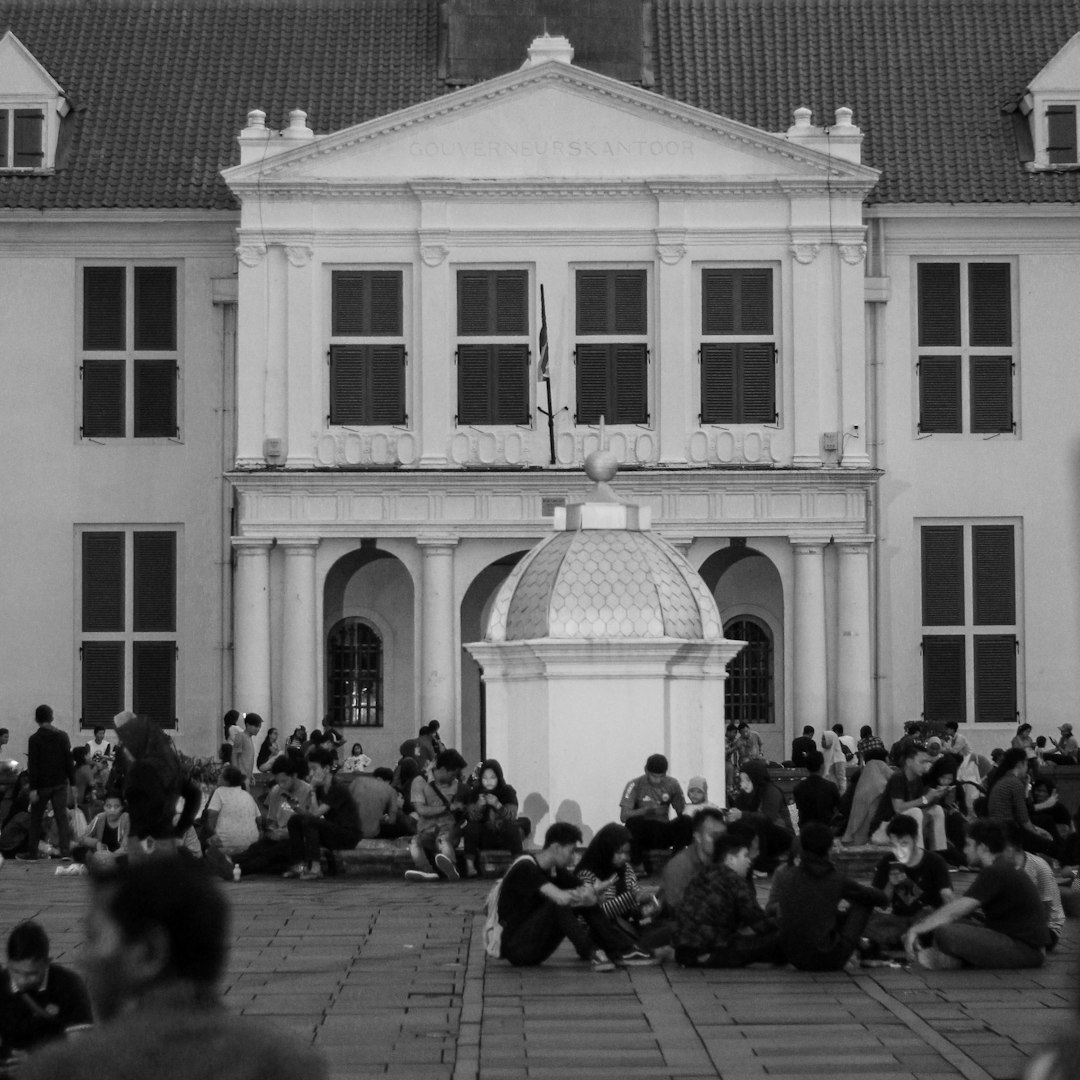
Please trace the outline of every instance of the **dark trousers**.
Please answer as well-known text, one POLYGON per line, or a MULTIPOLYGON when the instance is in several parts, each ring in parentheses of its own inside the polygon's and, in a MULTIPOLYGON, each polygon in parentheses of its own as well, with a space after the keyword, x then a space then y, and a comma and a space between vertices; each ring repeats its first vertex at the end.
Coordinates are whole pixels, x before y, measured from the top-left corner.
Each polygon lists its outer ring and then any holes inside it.
POLYGON ((502 821, 486 822, 469 820, 462 831, 465 854, 475 859, 480 850, 508 850, 514 857, 522 853, 523 843, 521 831, 515 822, 502 821))
POLYGON ((784 955, 779 942, 778 931, 770 931, 764 934, 735 935, 729 945, 709 950, 677 945, 675 952, 677 962, 684 966, 715 968, 739 968, 758 962, 777 964, 784 962, 784 955))
POLYGON ((797 969, 805 971, 834 971, 842 969, 854 952, 860 938, 864 935, 874 909, 866 904, 851 903, 846 914, 838 916, 835 940, 828 950, 800 949, 797 942, 790 943, 786 951, 787 958, 797 969))
POLYGON ((693 823, 691 818, 680 816, 666 821, 645 817, 632 817, 625 824, 631 836, 632 844, 632 857, 635 862, 640 862, 646 850, 665 849, 681 850, 687 846, 692 836, 693 823))
POLYGON ((308 862, 314 864, 320 861, 320 849, 324 847, 334 850, 343 850, 355 847, 360 839, 359 829, 343 827, 316 815, 306 814, 295 814, 288 820, 287 827, 289 835, 290 853, 293 863, 308 862))
POLYGON ((261 838, 233 858, 234 865, 239 866, 243 875, 266 873, 281 873, 299 860, 292 857, 290 838, 273 839, 266 837, 261 838))
POLYGON ((31 803, 29 811, 30 819, 27 851, 31 858, 37 858, 43 818, 48 805, 52 805, 57 824, 59 849, 62 856, 68 856, 70 852, 70 827, 67 812, 69 786, 66 782, 58 786, 38 789, 36 801, 31 803))
POLYGON ((504 930, 501 945, 501 956, 515 966, 537 966, 553 954, 564 938, 568 938, 580 958, 588 959, 597 948, 618 954, 632 947, 632 943, 595 908, 576 908, 558 905, 545 897, 529 917, 511 932, 504 930))

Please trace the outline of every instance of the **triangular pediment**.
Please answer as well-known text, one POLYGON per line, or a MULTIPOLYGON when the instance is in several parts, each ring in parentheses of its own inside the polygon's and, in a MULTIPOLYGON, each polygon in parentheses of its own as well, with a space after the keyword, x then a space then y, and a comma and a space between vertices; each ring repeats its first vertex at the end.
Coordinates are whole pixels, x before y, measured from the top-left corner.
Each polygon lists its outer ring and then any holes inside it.
POLYGON ((64 91, 13 32, 9 30, 0 39, 0 97, 10 101, 25 98, 48 98, 63 97, 64 91))
POLYGON ((452 180, 601 181, 677 178, 691 181, 844 178, 872 183, 878 174, 870 168, 839 159, 775 135, 565 63, 552 61, 529 67, 449 95, 331 134, 318 136, 285 151, 275 146, 270 157, 225 171, 231 186, 315 183, 341 184, 434 179, 452 180))
POLYGON ((1031 92, 1041 94, 1064 93, 1074 97, 1080 89, 1080 33, 1077 33, 1061 48, 1032 81, 1029 87, 1031 92))

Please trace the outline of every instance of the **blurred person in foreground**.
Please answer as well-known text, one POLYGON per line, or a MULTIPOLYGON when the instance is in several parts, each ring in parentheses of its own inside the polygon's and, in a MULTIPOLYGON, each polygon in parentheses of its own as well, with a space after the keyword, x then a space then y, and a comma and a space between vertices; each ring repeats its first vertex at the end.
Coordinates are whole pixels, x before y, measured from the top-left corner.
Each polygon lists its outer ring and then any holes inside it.
POLYGON ((302 1042, 253 1020, 232 1015, 222 1004, 218 984, 226 966, 230 933, 228 905, 219 885, 187 856, 170 852, 91 872, 91 897, 81 958, 98 1025, 91 1031, 33 1054, 20 1072, 20 1080, 99 1080, 104 1077, 152 1077, 156 1080, 215 1080, 226 1072, 231 1080, 325 1080, 328 1070, 322 1058, 302 1042))

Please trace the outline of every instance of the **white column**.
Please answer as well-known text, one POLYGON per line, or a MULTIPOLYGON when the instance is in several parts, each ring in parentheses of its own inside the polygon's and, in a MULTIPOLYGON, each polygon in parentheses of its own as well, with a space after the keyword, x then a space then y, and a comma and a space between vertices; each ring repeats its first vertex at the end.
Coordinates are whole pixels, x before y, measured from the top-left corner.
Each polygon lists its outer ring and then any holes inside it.
POLYGON ((839 626, 837 663, 838 681, 838 721, 844 725, 846 734, 854 735, 863 724, 872 723, 873 692, 872 683, 870 605, 870 562, 871 540, 860 539, 856 541, 838 541, 839 566, 838 583, 838 616, 839 626))
POLYGON ((794 697, 793 730, 800 730, 805 725, 811 725, 820 731, 826 729, 828 718, 826 664, 824 561, 824 541, 793 540, 794 558, 794 697))
POLYGON ((283 612, 283 666, 281 710, 274 722, 291 730, 301 723, 310 730, 319 718, 314 714, 318 697, 317 674, 317 646, 315 620, 316 596, 315 557, 318 541, 313 539, 286 539, 278 541, 285 554, 283 612))
POLYGON ((440 721, 442 741, 447 746, 459 747, 461 736, 456 683, 458 636, 453 570, 455 537, 418 537, 423 558, 422 569, 420 615, 421 619, 421 723, 426 724, 433 720, 440 721))
POLYGON ((269 556, 271 541, 263 539, 233 538, 233 545, 236 558, 234 577, 234 628, 233 663, 234 707, 244 712, 258 712, 270 725, 270 639, 269 556))

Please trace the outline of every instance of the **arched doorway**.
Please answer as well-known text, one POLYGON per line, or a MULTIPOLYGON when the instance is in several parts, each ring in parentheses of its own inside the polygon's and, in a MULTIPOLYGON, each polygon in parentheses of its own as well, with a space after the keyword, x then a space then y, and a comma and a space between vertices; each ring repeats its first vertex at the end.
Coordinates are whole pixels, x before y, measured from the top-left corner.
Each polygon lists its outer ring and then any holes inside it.
POLYGON ((383 723, 384 699, 383 674, 383 641, 376 629, 360 618, 347 617, 335 624, 328 634, 326 652, 327 680, 327 710, 335 727, 381 727, 383 723))
POLYGON ((767 625, 752 616, 743 615, 729 621, 724 628, 724 637, 744 641, 746 645, 728 665, 725 689, 725 718, 730 723, 740 724, 744 722, 756 726, 773 723, 775 719, 774 700, 774 657, 773 636, 767 625))

